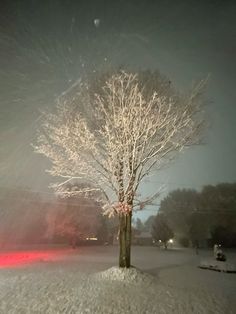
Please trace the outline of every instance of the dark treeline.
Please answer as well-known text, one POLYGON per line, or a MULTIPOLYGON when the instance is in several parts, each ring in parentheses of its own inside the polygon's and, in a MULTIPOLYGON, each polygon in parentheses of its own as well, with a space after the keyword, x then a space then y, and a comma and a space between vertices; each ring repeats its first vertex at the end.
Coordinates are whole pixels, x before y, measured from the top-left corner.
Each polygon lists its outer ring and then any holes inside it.
MULTIPOLYGON (((74 241, 78 242, 87 237, 98 237, 97 244, 102 243, 112 243, 113 239, 117 237, 117 221, 102 216, 100 207, 93 201, 81 198, 75 198, 61 199, 34 192, 28 189, 14 189, 0 188, 0 247, 6 247, 13 244, 25 244, 70 243, 74 241)), ((159 237, 161 233, 156 229, 155 222, 160 225, 160 220, 168 224, 169 229, 168 234, 168 238, 172 237, 169 234, 173 233, 175 238, 182 246, 193 246, 206 247, 219 243, 226 247, 236 247, 236 183, 222 183, 215 186, 209 185, 204 187, 200 192, 192 189, 180 189, 170 192, 161 202, 159 211, 157 216, 161 216, 159 220, 154 216, 150 216, 144 224, 139 218, 135 223, 135 228, 139 231, 149 232, 159 237)))
POLYGON ((211 246, 215 243, 219 243, 226 247, 236 247, 236 183, 222 183, 214 186, 210 185, 205 186, 200 192, 190 189, 179 189, 171 192, 161 201, 159 213, 160 214, 164 215, 170 227, 181 244, 188 247, 190 245, 204 247, 211 246))

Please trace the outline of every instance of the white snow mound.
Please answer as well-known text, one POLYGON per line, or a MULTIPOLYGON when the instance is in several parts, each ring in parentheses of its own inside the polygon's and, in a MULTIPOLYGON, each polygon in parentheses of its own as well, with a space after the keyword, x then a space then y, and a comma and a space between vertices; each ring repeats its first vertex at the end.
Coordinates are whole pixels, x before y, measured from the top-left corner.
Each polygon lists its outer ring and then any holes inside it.
POLYGON ((114 266, 106 270, 95 274, 95 278, 101 280, 120 281, 120 282, 136 284, 138 285, 141 284, 148 285, 154 282, 155 281, 155 277, 147 273, 145 273, 138 269, 134 267, 126 268, 121 268, 117 266, 114 266))
POLYGON ((219 261, 212 259, 208 259, 210 260, 205 260, 201 261, 199 267, 202 268, 209 269, 221 272, 236 272, 236 265, 233 263, 221 261, 219 261))

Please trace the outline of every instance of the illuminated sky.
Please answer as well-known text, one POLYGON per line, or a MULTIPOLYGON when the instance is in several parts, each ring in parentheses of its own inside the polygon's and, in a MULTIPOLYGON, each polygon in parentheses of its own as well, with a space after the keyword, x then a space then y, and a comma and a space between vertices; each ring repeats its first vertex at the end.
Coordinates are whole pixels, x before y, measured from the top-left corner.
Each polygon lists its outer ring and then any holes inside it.
POLYGON ((190 149, 179 156, 178 160, 166 170, 156 174, 143 186, 142 191, 156 190, 162 183, 166 184, 166 191, 177 188, 200 188, 204 185, 236 181, 236 87, 236 57, 236 1, 186 1, 155 0, 145 1, 134 0, 100 1, 74 1, 70 0, 46 1, 29 0, 9 1, 1 1, 0 14, 0 186, 15 186, 20 185, 41 191, 46 191, 51 179, 44 171, 49 164, 44 158, 34 154, 30 144, 34 141, 40 110, 51 107, 56 97, 64 91, 87 71, 102 69, 109 65, 121 65, 139 68, 158 69, 169 77, 176 86, 183 89, 190 87, 192 82, 211 75, 207 93, 209 104, 207 111, 209 122, 209 129, 206 134, 204 146, 190 149), (94 25, 94 19, 99 19, 99 26, 94 25))

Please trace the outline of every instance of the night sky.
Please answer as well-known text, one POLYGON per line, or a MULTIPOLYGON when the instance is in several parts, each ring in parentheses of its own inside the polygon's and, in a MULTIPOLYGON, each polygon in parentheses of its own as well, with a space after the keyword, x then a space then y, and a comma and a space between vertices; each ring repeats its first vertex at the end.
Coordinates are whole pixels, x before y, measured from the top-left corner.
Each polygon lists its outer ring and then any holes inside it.
POLYGON ((52 179, 44 172, 50 163, 43 157, 35 154, 30 144, 35 141, 35 133, 40 121, 40 110, 53 107, 56 98, 87 72, 103 70, 111 66, 124 66, 137 69, 158 69, 170 78, 174 85, 183 90, 187 89, 196 81, 210 75, 206 96, 208 105, 206 114, 209 124, 204 141, 205 145, 192 148, 180 154, 178 158, 170 167, 150 178, 142 187, 142 192, 157 190, 161 184, 166 184, 166 192, 178 188, 193 188, 200 189, 203 185, 224 182, 234 182, 236 178, 236 62, 236 1, 186 1, 155 0, 145 1, 131 0, 103 1, 71 1, 67 0, 55 1, 19 0, 21 1, 1 1, 0 8, 0 186, 21 186, 38 191, 51 192, 46 188, 52 179))

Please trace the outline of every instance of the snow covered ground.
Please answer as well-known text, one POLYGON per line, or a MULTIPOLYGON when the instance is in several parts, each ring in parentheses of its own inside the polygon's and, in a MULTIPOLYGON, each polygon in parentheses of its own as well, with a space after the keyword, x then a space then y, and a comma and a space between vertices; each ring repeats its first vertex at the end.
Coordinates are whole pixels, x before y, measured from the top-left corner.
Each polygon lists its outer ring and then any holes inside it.
MULTIPOLYGON (((236 274, 221 273, 208 270, 204 270, 197 267, 202 259, 210 258, 212 251, 200 251, 199 256, 190 250, 163 250, 153 247, 141 247, 135 246, 132 251, 132 264, 136 267, 129 270, 123 271, 116 267, 118 251, 118 247, 84 247, 73 250, 59 250, 23 251, 21 259, 21 252, 0 252, 0 313, 68 313, 115 314, 132 313, 139 314, 152 313, 207 314, 226 314, 235 313, 236 305, 235 295, 236 287, 236 274), (15 255, 18 262, 14 263, 15 255)), ((236 262, 236 252, 226 253, 229 260, 236 262)))

